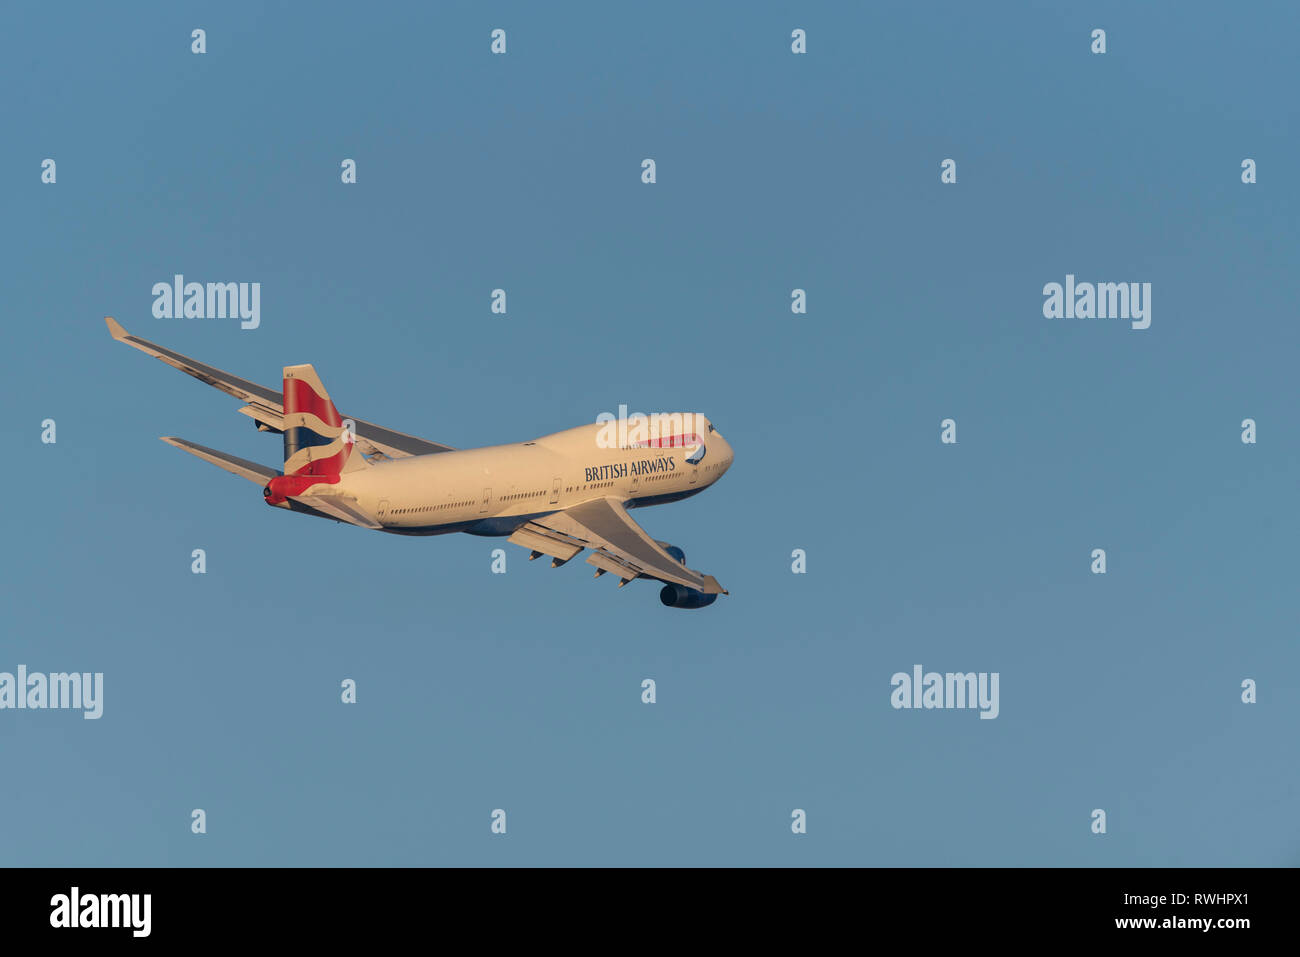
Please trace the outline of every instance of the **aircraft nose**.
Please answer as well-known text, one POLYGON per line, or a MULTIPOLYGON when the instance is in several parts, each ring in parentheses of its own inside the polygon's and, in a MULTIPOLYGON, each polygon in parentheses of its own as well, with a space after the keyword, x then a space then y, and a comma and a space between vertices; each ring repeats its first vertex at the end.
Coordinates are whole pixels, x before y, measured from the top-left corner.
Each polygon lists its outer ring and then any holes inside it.
POLYGON ((734 459, 734 452, 729 442, 719 434, 717 437, 720 441, 722 447, 721 450, 722 468, 724 472, 730 467, 734 459))

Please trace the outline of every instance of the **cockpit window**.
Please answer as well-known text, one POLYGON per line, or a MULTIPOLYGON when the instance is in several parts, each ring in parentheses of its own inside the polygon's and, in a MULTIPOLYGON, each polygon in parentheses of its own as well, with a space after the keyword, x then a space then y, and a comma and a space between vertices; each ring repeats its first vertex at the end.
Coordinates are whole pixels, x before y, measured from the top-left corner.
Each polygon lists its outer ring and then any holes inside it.
POLYGON ((714 426, 711 422, 708 426, 708 432, 712 434, 715 430, 714 426))

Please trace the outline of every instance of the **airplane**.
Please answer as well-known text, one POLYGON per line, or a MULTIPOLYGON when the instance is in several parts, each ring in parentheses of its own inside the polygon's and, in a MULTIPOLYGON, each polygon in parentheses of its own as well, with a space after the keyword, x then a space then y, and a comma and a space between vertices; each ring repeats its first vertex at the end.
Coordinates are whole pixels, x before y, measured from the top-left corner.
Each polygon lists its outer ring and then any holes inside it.
POLYGON ((111 336, 245 403, 238 411, 249 417, 259 431, 283 435, 283 468, 278 470, 169 435, 161 440, 261 487, 264 500, 270 506, 393 534, 438 535, 456 532, 501 537, 530 550, 529 560, 548 555, 554 569, 586 550, 596 578, 613 572, 622 587, 636 578, 660 581, 662 605, 686 609, 704 608, 727 592, 714 577, 687 568, 682 548, 653 539, 628 515, 628 509, 680 501, 713 485, 732 466, 734 451, 705 415, 690 413, 650 417, 651 427, 630 419, 584 425, 519 443, 460 450, 339 414, 311 364, 284 366, 282 392, 260 386, 128 333, 113 317, 105 317, 111 336))

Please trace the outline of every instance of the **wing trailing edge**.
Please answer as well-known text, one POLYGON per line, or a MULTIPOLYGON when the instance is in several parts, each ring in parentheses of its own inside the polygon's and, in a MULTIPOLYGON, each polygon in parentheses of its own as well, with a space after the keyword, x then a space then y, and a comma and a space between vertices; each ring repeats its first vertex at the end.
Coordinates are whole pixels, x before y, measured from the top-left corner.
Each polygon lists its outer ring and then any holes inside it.
MULTIPOLYGON (((284 415, 283 395, 281 391, 269 388, 231 374, 131 334, 114 317, 104 317, 112 338, 139 350, 204 383, 246 403, 239 411, 272 428, 281 429, 284 415)), ((344 413, 343 417, 354 421, 358 448, 365 455, 380 453, 390 458, 396 458, 452 451, 452 447, 395 431, 344 413)))

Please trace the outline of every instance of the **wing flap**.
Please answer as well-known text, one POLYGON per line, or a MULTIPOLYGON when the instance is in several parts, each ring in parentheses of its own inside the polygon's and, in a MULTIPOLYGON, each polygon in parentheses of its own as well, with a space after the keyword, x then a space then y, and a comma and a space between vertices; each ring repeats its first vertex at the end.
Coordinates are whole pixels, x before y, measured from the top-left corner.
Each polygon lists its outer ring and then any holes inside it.
POLYGON ((591 552, 586 561, 598 569, 598 573, 612 572, 624 581, 633 579, 641 575, 641 570, 619 560, 609 553, 602 550, 591 552))
POLYGON ((283 412, 250 404, 242 407, 237 411, 252 418, 261 425, 266 425, 280 432, 284 432, 283 412))
POLYGON ((553 534, 546 534, 544 530, 526 525, 515 531, 509 538, 509 542, 558 559, 563 562, 571 559, 584 549, 583 545, 573 543, 553 534))
POLYGON ((536 526, 544 532, 557 533, 594 551, 587 561, 599 569, 612 572, 624 578, 642 575, 666 582, 681 584, 707 594, 727 594, 714 577, 687 568, 677 561, 641 529, 617 500, 605 497, 536 520, 527 527, 536 526))

